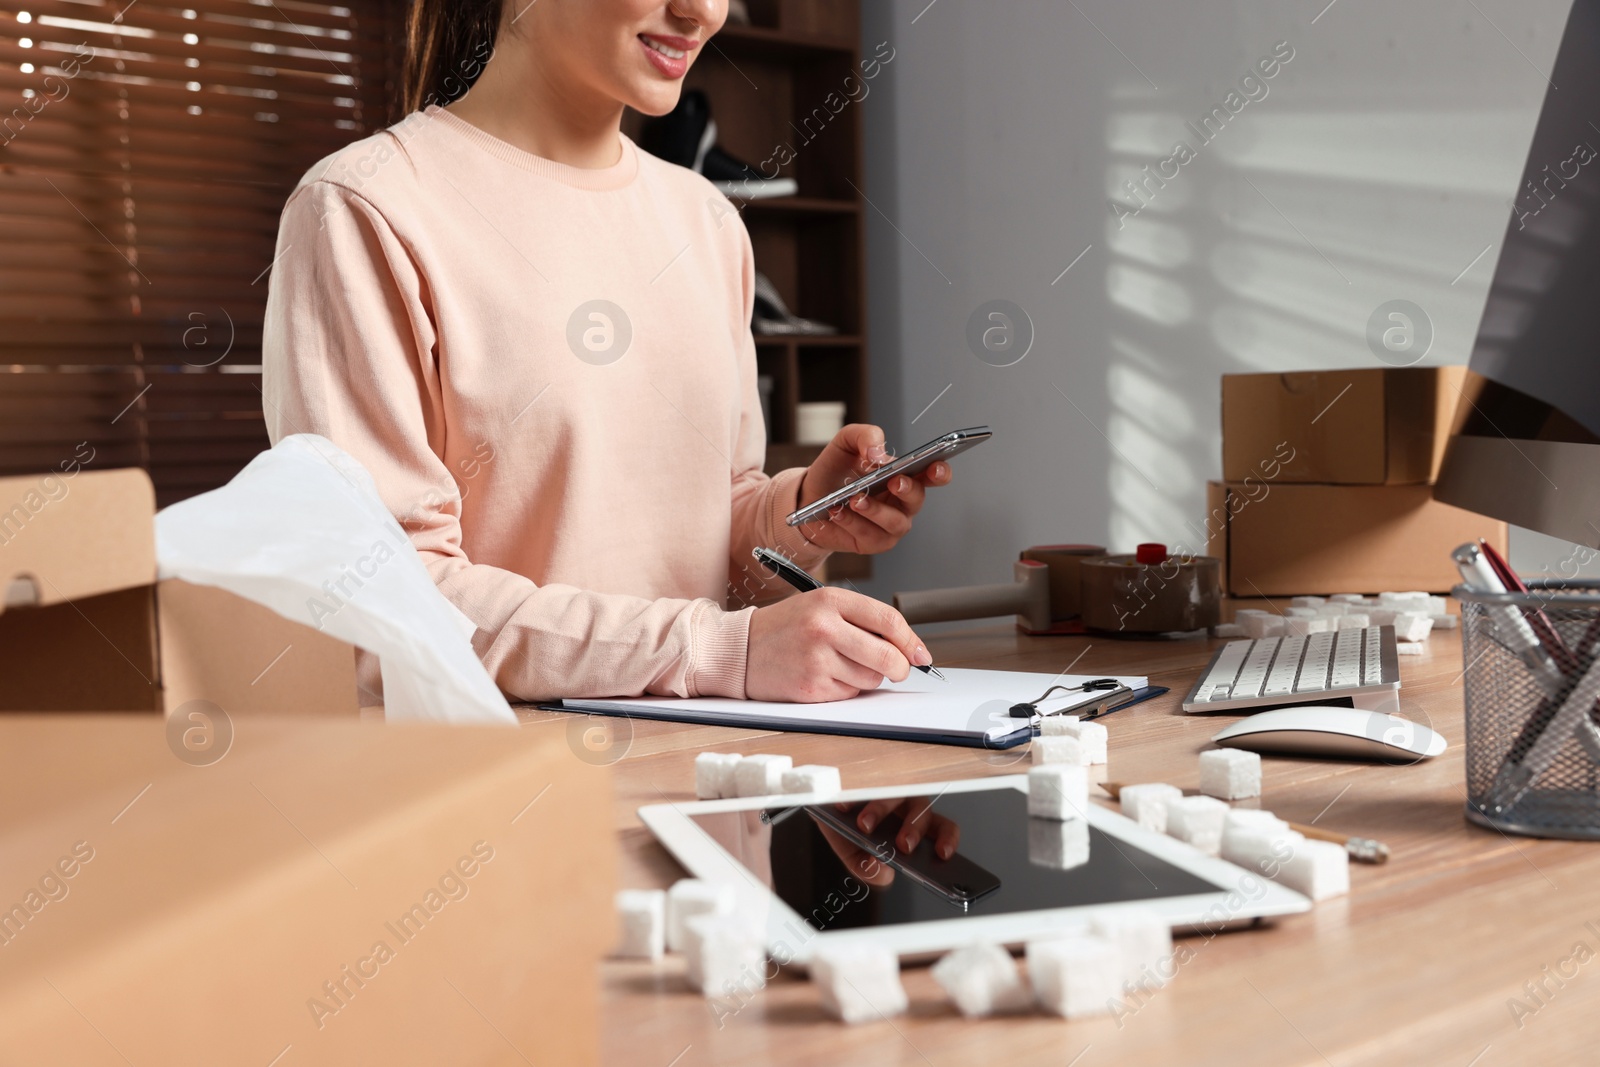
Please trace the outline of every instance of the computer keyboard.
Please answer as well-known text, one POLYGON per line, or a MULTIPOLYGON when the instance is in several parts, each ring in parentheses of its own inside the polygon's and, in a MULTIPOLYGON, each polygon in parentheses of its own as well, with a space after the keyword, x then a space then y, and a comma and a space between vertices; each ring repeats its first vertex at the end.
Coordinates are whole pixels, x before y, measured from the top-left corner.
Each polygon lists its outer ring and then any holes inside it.
POLYGON ((1185 712, 1256 710, 1301 704, 1341 704, 1374 711, 1398 712, 1399 673, 1393 626, 1386 625, 1294 636, 1231 641, 1219 649, 1181 705, 1185 712))

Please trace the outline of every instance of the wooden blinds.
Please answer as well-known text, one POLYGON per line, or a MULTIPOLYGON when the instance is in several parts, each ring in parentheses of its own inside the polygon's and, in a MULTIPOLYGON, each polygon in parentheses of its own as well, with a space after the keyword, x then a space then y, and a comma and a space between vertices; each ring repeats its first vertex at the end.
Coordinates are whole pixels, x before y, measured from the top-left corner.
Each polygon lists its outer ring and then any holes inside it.
POLYGON ((319 158, 385 125, 398 63, 400 0, 355 0, 344 5, 278 0, 0 0, 0 475, 53 471, 74 460, 92 469, 142 465, 150 471, 162 506, 222 484, 267 444, 261 412, 260 347, 267 286, 279 214, 297 179, 319 158))

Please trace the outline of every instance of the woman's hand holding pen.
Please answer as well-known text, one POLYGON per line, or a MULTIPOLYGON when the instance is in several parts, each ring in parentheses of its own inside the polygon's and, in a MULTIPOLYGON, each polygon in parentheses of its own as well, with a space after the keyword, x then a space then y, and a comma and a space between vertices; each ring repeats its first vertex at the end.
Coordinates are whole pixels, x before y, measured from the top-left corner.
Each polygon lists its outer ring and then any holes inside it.
MULTIPOLYGON (((888 551, 910 530, 914 516, 921 510, 927 487, 948 485, 952 478, 949 464, 940 460, 916 477, 897 476, 888 484, 886 493, 876 496, 857 495, 848 506, 833 510, 828 519, 802 525, 799 530, 812 543, 827 550, 872 554, 888 551)), ((891 460, 883 432, 879 426, 852 424, 844 426, 808 469, 800 488, 798 506, 803 507, 891 460)))
POLYGON ((749 699, 804 702, 841 700, 878 687, 886 677, 896 682, 906 679, 912 666, 932 663, 931 655, 897 610, 881 602, 850 590, 828 587, 797 594, 755 611, 750 620, 747 648, 746 694, 749 699))

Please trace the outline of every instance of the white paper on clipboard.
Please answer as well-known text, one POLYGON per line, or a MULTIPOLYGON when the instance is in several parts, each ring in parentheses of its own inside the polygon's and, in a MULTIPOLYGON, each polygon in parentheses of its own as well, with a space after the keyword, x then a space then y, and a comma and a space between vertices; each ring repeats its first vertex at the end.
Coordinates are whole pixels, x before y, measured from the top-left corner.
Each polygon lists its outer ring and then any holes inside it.
MULTIPOLYGON (((876 735, 927 734, 929 740, 963 738, 974 744, 992 743, 1025 727, 1029 721, 1009 716, 1012 704, 1033 701, 1053 685, 1075 686, 1100 677, 1113 677, 1119 683, 1137 691, 1149 685, 1146 676, 1070 675, 941 667, 945 682, 914 671, 905 682, 890 682, 846 700, 807 704, 785 703, 710 697, 675 698, 655 697, 563 701, 563 709, 625 715, 646 712, 648 717, 675 718, 732 726, 876 735)), ((1081 702, 1084 693, 1059 693, 1039 706, 1044 713, 1081 702)))

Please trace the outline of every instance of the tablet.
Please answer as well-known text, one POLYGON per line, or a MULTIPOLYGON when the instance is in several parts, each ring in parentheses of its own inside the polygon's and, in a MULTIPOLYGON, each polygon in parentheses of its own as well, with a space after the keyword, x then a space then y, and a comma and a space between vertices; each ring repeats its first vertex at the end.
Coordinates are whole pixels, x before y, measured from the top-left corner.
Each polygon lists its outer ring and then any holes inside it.
POLYGON ((851 790, 824 798, 801 795, 652 805, 638 809, 644 823, 693 876, 732 886, 738 912, 765 935, 769 957, 782 964, 804 964, 818 948, 868 940, 914 961, 981 940, 1017 947, 1030 940, 1083 930, 1093 916, 1121 908, 1151 908, 1177 930, 1219 931, 1310 909, 1310 901, 1300 894, 1091 803, 1086 819, 1065 823, 1028 817, 1025 774, 901 787, 851 790), (908 856, 838 834, 838 819, 865 801, 885 798, 931 807, 917 821, 958 835, 957 853, 941 866, 927 841, 908 856), (875 888, 861 878, 872 862, 882 862, 894 872, 890 885, 875 888))

